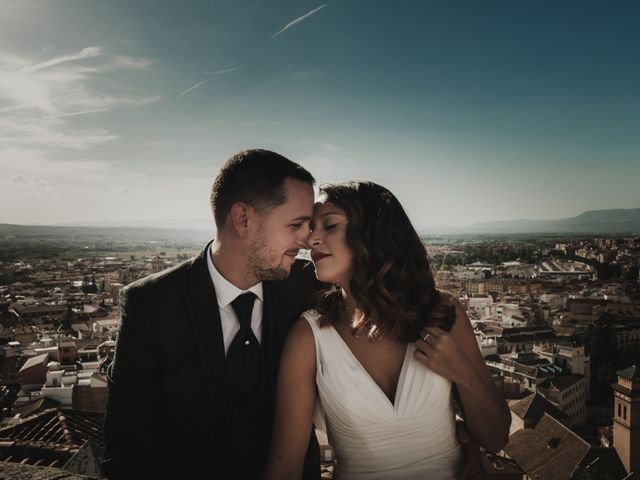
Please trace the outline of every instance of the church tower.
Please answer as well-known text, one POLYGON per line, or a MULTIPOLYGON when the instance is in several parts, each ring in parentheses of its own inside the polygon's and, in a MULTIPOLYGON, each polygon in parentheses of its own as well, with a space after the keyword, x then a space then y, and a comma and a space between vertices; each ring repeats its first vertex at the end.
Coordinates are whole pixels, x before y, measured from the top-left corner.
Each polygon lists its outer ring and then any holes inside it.
POLYGON ((640 369, 635 365, 617 372, 618 380, 612 387, 614 392, 613 439, 615 449, 627 472, 633 474, 629 479, 640 479, 640 369))

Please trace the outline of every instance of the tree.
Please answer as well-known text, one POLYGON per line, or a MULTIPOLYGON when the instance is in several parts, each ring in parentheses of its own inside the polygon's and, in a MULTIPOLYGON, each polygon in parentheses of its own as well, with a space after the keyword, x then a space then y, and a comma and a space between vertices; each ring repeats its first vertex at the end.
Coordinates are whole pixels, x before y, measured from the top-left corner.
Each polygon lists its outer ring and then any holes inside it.
POLYGON ((91 283, 85 282, 83 282, 83 284, 82 289, 83 293, 96 293, 98 290, 97 283, 96 285, 95 275, 92 279, 91 283))
POLYGON ((589 352, 591 359, 591 367, 592 377, 591 382, 592 398, 597 401, 609 404, 612 399, 610 384, 615 382, 617 377, 615 372, 622 367, 620 360, 620 353, 617 347, 616 334, 614 326, 617 316, 607 313, 603 313, 594 323, 589 329, 588 338, 589 352))

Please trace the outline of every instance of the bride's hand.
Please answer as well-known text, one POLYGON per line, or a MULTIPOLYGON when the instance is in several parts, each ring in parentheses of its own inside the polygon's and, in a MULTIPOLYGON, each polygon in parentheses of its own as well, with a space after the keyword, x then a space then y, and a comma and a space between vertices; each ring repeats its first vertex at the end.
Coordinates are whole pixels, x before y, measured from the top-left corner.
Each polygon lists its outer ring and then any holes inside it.
POLYGON ((416 341, 416 347, 415 357, 428 368, 437 374, 444 377, 457 384, 464 384, 473 372, 473 367, 469 358, 451 334, 437 327, 425 327, 421 333, 421 339, 416 341))

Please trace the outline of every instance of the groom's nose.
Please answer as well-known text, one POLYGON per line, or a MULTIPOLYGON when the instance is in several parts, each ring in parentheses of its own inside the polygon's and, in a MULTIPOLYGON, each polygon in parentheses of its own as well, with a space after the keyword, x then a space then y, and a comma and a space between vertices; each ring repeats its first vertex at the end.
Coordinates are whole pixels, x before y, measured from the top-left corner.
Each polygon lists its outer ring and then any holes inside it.
POLYGON ((305 231, 305 233, 302 239, 302 246, 301 248, 307 249, 311 248, 310 245, 310 240, 312 233, 311 229, 307 227, 305 231))
POLYGON ((309 225, 307 223, 306 228, 301 228, 300 231, 300 235, 298 238, 298 245, 302 248, 308 249, 309 247, 309 239, 311 234, 311 230, 309 225))

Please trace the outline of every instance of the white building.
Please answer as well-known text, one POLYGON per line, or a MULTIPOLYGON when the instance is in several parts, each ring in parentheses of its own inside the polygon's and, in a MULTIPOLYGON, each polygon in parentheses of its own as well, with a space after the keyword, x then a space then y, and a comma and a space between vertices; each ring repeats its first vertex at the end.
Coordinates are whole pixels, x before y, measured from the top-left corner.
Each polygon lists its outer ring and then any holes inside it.
POLYGON ((570 417, 571 421, 571 425, 581 425, 585 423, 587 419, 586 394, 586 383, 584 375, 571 374, 573 375, 560 376, 549 379, 538 385, 537 392, 559 408, 564 413, 570 417))
POLYGON ((46 375, 46 382, 41 391, 42 396, 47 397, 60 402, 61 407, 71 407, 73 403, 72 399, 74 386, 77 382, 77 376, 75 372, 70 372, 63 370, 57 362, 50 362, 48 366, 49 370, 46 375))
POLYGON ((533 351, 542 357, 547 358, 550 362, 560 366, 572 373, 584 376, 585 380, 586 399, 590 399, 590 358, 586 353, 584 346, 545 345, 534 345, 533 351))
POLYGON ((477 295, 466 299, 467 310, 470 314, 472 313, 474 318, 481 320, 494 316, 496 313, 497 304, 495 303, 490 295, 477 295))

